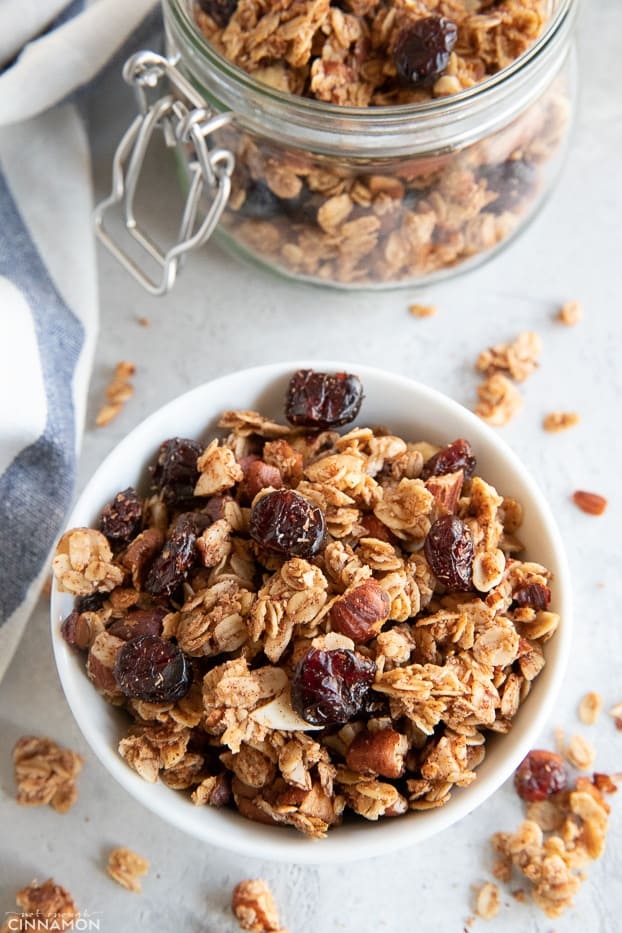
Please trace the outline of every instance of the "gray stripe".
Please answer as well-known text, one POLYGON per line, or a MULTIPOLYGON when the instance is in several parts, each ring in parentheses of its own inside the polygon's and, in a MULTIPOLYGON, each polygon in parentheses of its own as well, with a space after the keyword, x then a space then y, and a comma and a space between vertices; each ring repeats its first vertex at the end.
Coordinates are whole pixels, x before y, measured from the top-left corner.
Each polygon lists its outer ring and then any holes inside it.
MULTIPOLYGON (((0 243, 0 273, 15 284, 24 295, 30 307, 36 331, 46 392, 48 411, 44 432, 34 444, 20 452, 0 479, 0 625, 11 615, 24 599, 29 585, 39 572, 61 526, 72 497, 76 471, 74 411, 71 387, 74 370, 84 338, 83 327, 56 290, 30 237, 4 179, 0 173, 0 214, 3 228, 0 243)), ((19 398, 12 403, 19 406, 19 398)))

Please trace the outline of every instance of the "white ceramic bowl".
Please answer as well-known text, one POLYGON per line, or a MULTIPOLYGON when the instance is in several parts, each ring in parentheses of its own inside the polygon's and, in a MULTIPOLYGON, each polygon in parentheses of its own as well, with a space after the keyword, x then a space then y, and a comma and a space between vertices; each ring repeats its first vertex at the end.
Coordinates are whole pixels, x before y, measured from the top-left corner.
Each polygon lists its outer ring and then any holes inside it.
POLYGON ((547 663, 517 715, 510 734, 490 736, 487 757, 477 771, 477 781, 465 788, 455 790, 449 803, 442 808, 372 823, 362 820, 335 828, 321 841, 310 841, 292 829, 252 823, 231 810, 194 806, 187 796, 162 784, 147 784, 118 756, 117 745, 127 726, 127 717, 103 700, 86 677, 83 661, 67 646, 60 634, 60 621, 72 610, 73 598, 53 588, 51 607, 53 645, 59 674, 70 708, 89 745, 109 772, 135 799, 169 823, 210 844, 247 855, 298 863, 344 862, 392 851, 421 841, 450 826, 483 802, 509 777, 530 748, 547 721, 563 677, 571 640, 571 584, 561 538, 543 494, 510 448, 476 416, 442 394, 406 378, 371 368, 341 361, 299 361, 273 364, 234 373, 207 383, 170 402, 139 425, 107 457, 88 484, 68 521, 68 527, 87 526, 96 521, 102 508, 120 489, 141 483, 160 443, 172 435, 207 438, 224 408, 254 409, 282 420, 285 388, 292 371, 302 367, 325 371, 352 371, 361 377, 366 395, 357 424, 383 423, 407 439, 426 439, 443 446, 457 437, 468 437, 477 457, 479 473, 503 494, 513 496, 523 504, 525 517, 520 533, 528 556, 553 570, 552 608, 561 614, 562 624, 545 647, 547 663))

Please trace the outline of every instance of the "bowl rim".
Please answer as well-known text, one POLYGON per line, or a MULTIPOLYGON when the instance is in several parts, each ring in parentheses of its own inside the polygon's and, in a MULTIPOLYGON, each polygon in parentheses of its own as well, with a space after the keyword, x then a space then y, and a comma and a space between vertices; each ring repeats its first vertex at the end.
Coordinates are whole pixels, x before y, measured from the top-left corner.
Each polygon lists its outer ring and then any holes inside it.
MULTIPOLYGON (((359 828, 360 838, 333 829, 325 840, 315 841, 281 827, 272 827, 248 821, 247 833, 240 839, 236 833, 231 837, 205 822, 192 818, 198 809, 187 799, 187 812, 177 814, 177 808, 168 812, 158 799, 162 789, 178 794, 160 783, 149 784, 128 767, 115 749, 99 741, 91 730, 91 715, 81 701, 83 687, 94 689, 87 679, 74 677, 76 655, 61 636, 59 622, 65 613, 59 611, 59 603, 69 594, 61 593, 53 580, 51 599, 51 636, 56 668, 69 708, 88 745, 107 771, 132 797, 168 823, 210 845, 241 855, 297 864, 329 864, 362 859, 394 852, 422 842, 464 818, 493 794, 512 774, 548 721, 566 672, 572 639, 572 590, 570 572, 561 534, 548 503, 540 487, 510 446, 476 415, 440 391, 403 375, 345 360, 314 360, 281 361, 231 372, 212 379, 172 399, 146 417, 115 445, 86 483, 64 525, 64 530, 75 526, 79 515, 94 512, 91 491, 124 453, 140 448, 141 438, 149 433, 151 427, 182 407, 190 406, 206 392, 232 381, 261 379, 260 393, 299 368, 311 368, 322 371, 357 372, 365 386, 366 378, 380 379, 389 387, 417 393, 422 401, 439 405, 464 422, 466 437, 470 426, 482 444, 501 456, 507 466, 521 476, 536 506, 538 516, 549 538, 556 565, 554 570, 558 596, 556 608, 563 620, 554 636, 556 643, 556 660, 548 662, 548 689, 531 711, 531 720, 523 724, 521 738, 509 747, 493 772, 473 782, 451 801, 451 805, 382 823, 382 831, 372 832, 373 824, 359 828)), ((206 412, 206 427, 214 413, 206 412)))

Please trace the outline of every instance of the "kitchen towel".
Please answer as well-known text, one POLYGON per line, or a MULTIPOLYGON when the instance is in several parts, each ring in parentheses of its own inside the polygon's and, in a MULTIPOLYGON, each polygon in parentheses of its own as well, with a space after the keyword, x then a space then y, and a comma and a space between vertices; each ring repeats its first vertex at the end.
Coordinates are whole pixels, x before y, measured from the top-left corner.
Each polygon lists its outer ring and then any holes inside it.
POLYGON ((96 271, 88 139, 81 110, 89 88, 106 67, 121 67, 122 58, 144 42, 141 30, 153 32, 156 0, 0 0, 0 678, 6 669, 49 570, 50 553, 72 499, 98 320, 96 271))

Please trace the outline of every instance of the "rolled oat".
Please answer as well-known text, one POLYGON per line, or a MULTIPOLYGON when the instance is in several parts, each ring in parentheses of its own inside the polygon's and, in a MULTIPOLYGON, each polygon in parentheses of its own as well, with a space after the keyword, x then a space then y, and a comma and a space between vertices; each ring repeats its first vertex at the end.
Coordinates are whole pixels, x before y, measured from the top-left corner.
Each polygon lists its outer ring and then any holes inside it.
POLYGON ((119 847, 112 850, 109 855, 106 868, 108 875, 120 885, 130 891, 140 894, 142 889, 140 878, 148 873, 150 862, 127 847, 119 847))

